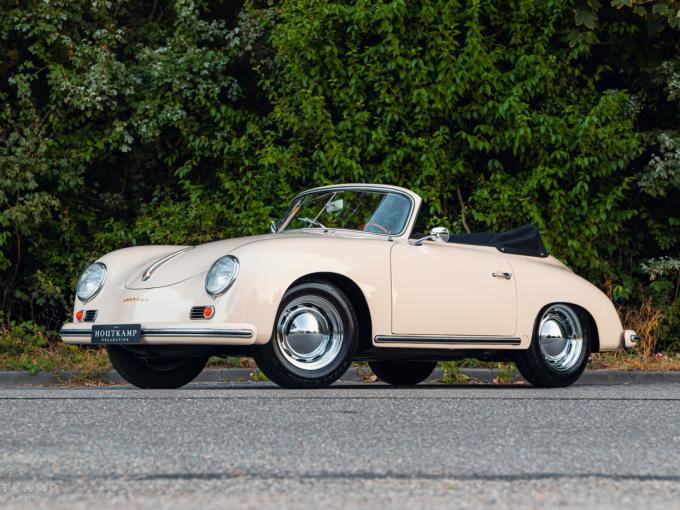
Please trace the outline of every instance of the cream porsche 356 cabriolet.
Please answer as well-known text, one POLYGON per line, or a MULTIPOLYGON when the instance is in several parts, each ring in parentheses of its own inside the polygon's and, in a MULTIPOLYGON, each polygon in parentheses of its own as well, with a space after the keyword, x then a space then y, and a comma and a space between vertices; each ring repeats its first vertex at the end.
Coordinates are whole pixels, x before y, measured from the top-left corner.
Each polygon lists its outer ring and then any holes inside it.
POLYGON ((107 253, 87 268, 77 284, 73 321, 64 325, 59 334, 67 344, 105 345, 113 365, 123 378, 140 388, 175 388, 194 380, 211 356, 253 356, 262 372, 277 384, 290 388, 320 388, 334 383, 354 361, 366 361, 380 380, 395 385, 414 385, 428 378, 438 361, 471 358, 514 361, 523 377, 536 387, 568 386, 582 374, 590 353, 632 347, 639 337, 632 331, 624 331, 616 310, 606 295, 547 253, 535 226, 527 225, 508 232, 450 235, 444 227, 433 228, 427 236, 416 231, 422 198, 410 190, 386 185, 346 184, 313 189, 299 194, 281 220, 272 224, 272 234, 217 241, 198 246, 138 246, 107 253))

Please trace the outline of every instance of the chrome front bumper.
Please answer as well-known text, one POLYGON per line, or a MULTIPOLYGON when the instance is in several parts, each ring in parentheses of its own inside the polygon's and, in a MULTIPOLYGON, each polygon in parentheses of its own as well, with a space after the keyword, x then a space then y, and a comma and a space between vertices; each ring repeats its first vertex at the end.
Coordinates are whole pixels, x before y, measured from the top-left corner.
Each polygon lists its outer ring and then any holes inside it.
MULTIPOLYGON (((256 332, 254 326, 249 324, 227 324, 199 325, 195 323, 142 323, 142 328, 140 344, 159 345, 191 344, 196 345, 250 345, 254 343, 256 338, 256 332)), ((60 336, 63 342, 70 344, 91 345, 91 335, 92 323, 66 323, 60 331, 60 336)))

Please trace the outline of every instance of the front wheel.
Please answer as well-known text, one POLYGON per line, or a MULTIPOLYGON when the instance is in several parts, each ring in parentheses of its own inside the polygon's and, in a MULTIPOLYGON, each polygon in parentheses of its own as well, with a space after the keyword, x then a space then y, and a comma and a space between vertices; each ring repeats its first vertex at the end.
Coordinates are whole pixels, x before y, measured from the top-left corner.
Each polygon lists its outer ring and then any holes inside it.
POLYGON ((148 355, 143 352, 136 351, 120 346, 106 346, 111 363, 118 373, 129 383, 139 388, 146 389, 174 389, 186 385, 197 377, 206 365, 208 359, 208 355, 203 355, 191 357, 173 357, 148 355))
POLYGON ((528 349, 520 354, 516 361, 516 366, 523 377, 531 384, 536 387, 548 388, 553 387, 564 387, 573 384, 582 374, 586 366, 591 347, 591 334, 587 318, 581 310, 566 304, 553 304, 544 309, 537 319, 531 344, 528 349))
POLYGON ((358 343, 358 320, 352 304, 343 292, 332 284, 319 281, 309 281, 297 285, 288 290, 283 298, 277 314, 272 337, 267 344, 253 346, 253 356, 260 370, 275 383, 286 388, 319 388, 328 386, 341 377, 350 365, 358 343))
POLYGON ((419 361, 376 361, 369 362, 369 366, 375 375, 382 381, 391 385, 404 386, 416 385, 429 377, 434 370, 437 364, 436 362, 419 361))

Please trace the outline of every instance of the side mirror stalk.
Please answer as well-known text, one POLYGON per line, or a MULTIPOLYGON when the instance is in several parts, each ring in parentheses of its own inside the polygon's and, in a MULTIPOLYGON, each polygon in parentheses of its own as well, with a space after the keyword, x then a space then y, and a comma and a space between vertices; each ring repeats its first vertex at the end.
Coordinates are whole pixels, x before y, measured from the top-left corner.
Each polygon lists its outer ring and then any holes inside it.
POLYGON ((421 246, 425 240, 429 240, 437 242, 446 243, 450 239, 450 234, 447 228, 443 227, 436 227, 431 230, 429 235, 419 239, 415 240, 409 241, 411 245, 417 246, 421 246))

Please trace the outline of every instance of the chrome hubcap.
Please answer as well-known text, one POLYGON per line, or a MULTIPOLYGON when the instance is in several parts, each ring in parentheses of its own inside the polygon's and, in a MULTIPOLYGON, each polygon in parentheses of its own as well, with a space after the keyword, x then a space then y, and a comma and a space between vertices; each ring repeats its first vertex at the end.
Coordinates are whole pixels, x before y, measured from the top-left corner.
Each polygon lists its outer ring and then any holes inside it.
POLYGON ((277 333, 276 338, 279 349, 286 360, 296 367, 306 370, 315 370, 325 367, 335 359, 341 349, 343 337, 342 321, 339 313, 333 304, 320 296, 303 296, 288 303, 282 312, 277 323, 277 333))
POLYGON ((549 307, 544 313, 541 319, 538 330, 540 349, 545 360, 557 371, 566 371, 574 367, 579 361, 584 348, 582 329, 580 321, 574 311, 569 306, 557 304, 549 307))

